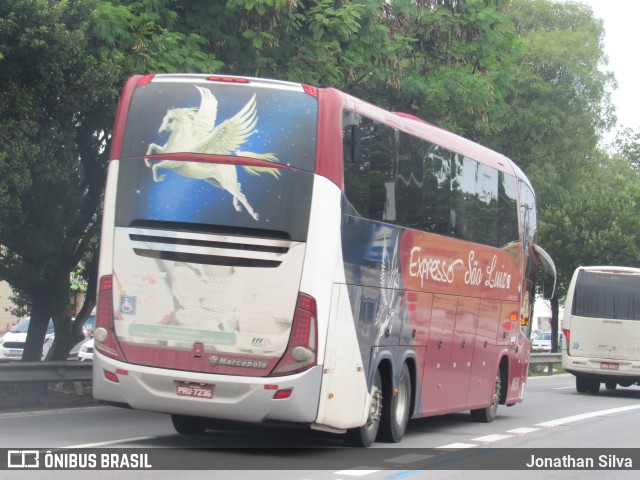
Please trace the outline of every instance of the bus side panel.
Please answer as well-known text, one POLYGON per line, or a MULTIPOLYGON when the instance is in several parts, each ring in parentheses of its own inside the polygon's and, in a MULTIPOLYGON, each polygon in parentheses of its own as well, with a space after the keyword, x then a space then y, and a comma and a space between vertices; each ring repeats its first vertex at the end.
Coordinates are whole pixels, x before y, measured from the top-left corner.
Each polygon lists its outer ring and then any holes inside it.
POLYGON ((501 305, 500 300, 482 299, 478 316, 478 323, 469 388, 467 399, 467 405, 469 409, 484 407, 491 401, 494 386, 490 379, 495 375, 496 349, 494 345, 500 321, 501 305))
POLYGON ((480 299, 469 297, 460 297, 458 300, 454 333, 452 341, 452 355, 450 365, 451 377, 449 381, 451 385, 450 390, 452 408, 464 409, 466 405, 466 400, 468 395, 472 366, 472 362, 474 354, 476 333, 478 324, 478 315, 480 304, 480 299))
POLYGON ((319 409, 316 423, 340 429, 358 427, 366 423, 369 398, 366 378, 355 329, 347 286, 343 284, 334 284, 329 323, 327 334, 327 342, 319 409))
POLYGON ((433 298, 433 305, 431 315, 431 324, 427 346, 425 363, 422 378, 422 393, 423 415, 434 415, 447 411, 451 411, 452 396, 451 391, 453 385, 450 367, 452 344, 456 315, 457 300, 455 296, 436 294, 433 298))
POLYGON ((367 380, 351 306, 353 302, 352 295, 359 293, 349 289, 346 284, 341 238, 341 191, 325 177, 315 176, 304 266, 300 290, 315 297, 318 307, 318 364, 323 365, 323 376, 316 424, 340 429, 360 426, 366 421, 368 397, 367 380))
POLYGON ((411 341, 413 341, 413 348, 416 354, 416 381, 417 383, 414 416, 419 417, 424 409, 423 405, 424 401, 423 397, 424 391, 422 380, 422 373, 425 367, 427 347, 431 326, 431 318, 434 294, 429 293, 408 291, 406 295, 406 316, 408 320, 403 331, 403 338, 402 345, 411 346, 411 341), (409 330, 409 334, 405 333, 405 330, 409 330))
POLYGON ((530 356, 530 342, 521 332, 520 326, 514 321, 510 320, 515 314, 519 319, 520 306, 519 304, 506 301, 502 303, 502 309, 498 329, 498 345, 502 345, 509 358, 508 378, 507 385, 503 385, 503 389, 507 388, 506 404, 511 404, 521 402, 524 397, 524 389, 526 381, 530 356))

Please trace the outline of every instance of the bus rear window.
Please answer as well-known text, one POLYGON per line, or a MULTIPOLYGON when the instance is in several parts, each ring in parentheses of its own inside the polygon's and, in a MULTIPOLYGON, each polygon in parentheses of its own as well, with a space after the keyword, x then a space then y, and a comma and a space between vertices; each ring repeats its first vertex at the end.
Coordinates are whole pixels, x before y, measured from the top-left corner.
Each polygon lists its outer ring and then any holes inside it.
POLYGON ((303 92, 221 83, 202 82, 174 83, 152 82, 139 87, 134 92, 129 110, 122 150, 121 159, 166 153, 201 153, 215 155, 227 155, 263 159, 313 173, 315 166, 317 111, 317 99, 303 92))
POLYGON ((582 271, 578 275, 576 283, 572 309, 572 314, 578 316, 608 319, 631 320, 640 320, 640 276, 628 274, 618 274, 582 271))

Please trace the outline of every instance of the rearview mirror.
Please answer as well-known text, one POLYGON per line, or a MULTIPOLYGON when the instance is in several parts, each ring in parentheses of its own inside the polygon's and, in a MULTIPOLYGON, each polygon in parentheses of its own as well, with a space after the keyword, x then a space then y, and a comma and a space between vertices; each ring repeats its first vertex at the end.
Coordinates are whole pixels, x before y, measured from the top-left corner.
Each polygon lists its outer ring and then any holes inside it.
POLYGON ((555 293, 556 282, 557 274, 555 265, 551 257, 543 248, 536 244, 534 248, 539 260, 542 264, 544 270, 543 287, 543 299, 548 300, 552 299, 555 293))

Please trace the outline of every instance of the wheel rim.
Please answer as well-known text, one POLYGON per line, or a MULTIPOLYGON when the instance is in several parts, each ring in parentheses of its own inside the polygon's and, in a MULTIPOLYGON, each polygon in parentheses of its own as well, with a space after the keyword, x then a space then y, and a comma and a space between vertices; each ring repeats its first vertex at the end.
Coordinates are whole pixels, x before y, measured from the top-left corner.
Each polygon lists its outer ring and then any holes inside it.
POLYGON ((501 389, 501 379, 499 373, 496 378, 495 387, 494 389, 493 400, 491 407, 492 410, 495 411, 497 410, 500 399, 501 389))
POLYGON ((372 388, 372 394, 369 413, 368 419, 366 425, 367 429, 372 430, 377 427, 381 416, 382 408, 382 393, 378 385, 374 384, 372 388))
POLYGON ((408 379, 402 376, 399 383, 395 409, 395 417, 398 425, 403 425, 407 414, 408 388, 408 379))

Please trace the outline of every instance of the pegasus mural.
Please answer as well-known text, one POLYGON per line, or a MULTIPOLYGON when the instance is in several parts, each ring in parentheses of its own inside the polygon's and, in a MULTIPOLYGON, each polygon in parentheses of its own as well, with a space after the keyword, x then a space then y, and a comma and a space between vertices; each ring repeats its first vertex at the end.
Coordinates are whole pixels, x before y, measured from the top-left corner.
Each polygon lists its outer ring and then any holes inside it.
MULTIPOLYGON (((162 136, 170 134, 164 146, 152 142, 148 147, 146 155, 151 155, 183 152, 247 157, 275 163, 279 163, 278 158, 272 153, 258 153, 238 150, 255 133, 258 119, 255 93, 238 113, 216 125, 218 102, 210 90, 197 86, 200 96, 200 105, 196 108, 175 108, 167 111, 157 134, 162 136)), ((185 177, 202 180, 231 194, 235 211, 242 211, 242 205, 255 221, 260 218, 241 190, 241 185, 238 181, 238 171, 235 165, 168 160, 163 160, 152 164, 150 158, 145 158, 146 165, 152 169, 153 181, 158 182, 165 180, 165 175, 159 175, 158 170, 163 169, 170 170, 185 177)), ((241 166, 251 175, 270 174, 276 178, 280 176, 278 168, 241 166)))

